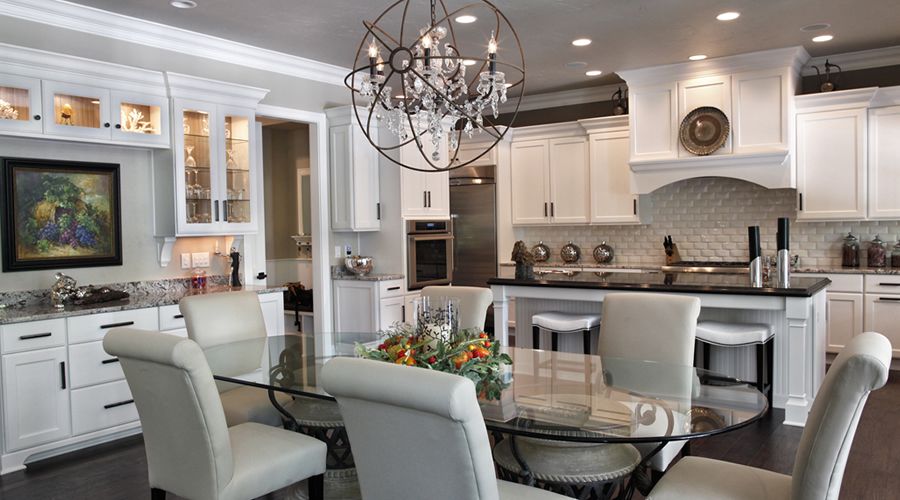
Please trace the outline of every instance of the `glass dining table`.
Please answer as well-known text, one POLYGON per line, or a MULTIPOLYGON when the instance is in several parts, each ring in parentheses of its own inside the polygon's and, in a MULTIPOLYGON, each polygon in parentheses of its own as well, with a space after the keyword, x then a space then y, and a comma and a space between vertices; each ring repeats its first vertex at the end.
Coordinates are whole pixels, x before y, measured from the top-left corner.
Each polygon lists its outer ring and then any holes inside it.
MULTIPOLYGON (((509 439, 518 480, 533 485, 535 479, 515 440, 551 442, 576 446, 617 443, 644 444, 646 451, 630 475, 628 489, 646 493, 652 485, 648 461, 668 443, 711 436, 735 430, 761 419, 769 409, 766 397, 749 383, 695 367, 603 356, 507 347, 513 363, 505 375, 509 383, 498 401, 480 401, 486 427, 496 441, 509 439)), ((324 357, 314 355, 312 338, 302 335, 271 336, 261 339, 222 344, 204 351, 215 379, 222 382, 252 386, 267 390, 272 403, 284 417, 287 426, 325 440, 329 447, 329 468, 342 469, 353 467, 349 444, 333 398, 321 388, 319 373, 329 360, 339 356, 355 356, 355 344, 378 343, 377 334, 343 334, 336 334, 335 355, 324 357), (231 373, 249 356, 260 356, 261 368, 251 373, 231 373), (307 403, 293 406, 305 409, 299 417, 296 410, 287 411, 275 393, 288 394, 307 403)))

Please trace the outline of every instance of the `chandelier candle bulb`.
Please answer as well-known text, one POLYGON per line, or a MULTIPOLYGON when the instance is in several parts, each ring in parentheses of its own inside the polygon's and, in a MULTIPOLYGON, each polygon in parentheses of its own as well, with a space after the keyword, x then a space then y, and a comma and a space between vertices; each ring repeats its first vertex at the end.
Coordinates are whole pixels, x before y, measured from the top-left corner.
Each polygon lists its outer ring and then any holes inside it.
POLYGON ((777 242, 776 270, 777 276, 777 287, 782 288, 790 288, 790 262, 789 239, 789 218, 783 217, 778 219, 777 242))
POLYGON ((370 76, 376 76, 376 68, 378 57, 378 49, 376 44, 374 38, 373 39, 369 46, 368 50, 369 66, 369 70, 370 76))
POLYGON ((493 31, 488 45, 489 61, 489 73, 493 76, 496 72, 496 62, 497 44, 493 31))
POLYGON ((760 230, 759 226, 748 226, 748 234, 750 261, 749 270, 750 268, 750 287, 763 288, 762 269, 762 263, 760 241, 760 230))

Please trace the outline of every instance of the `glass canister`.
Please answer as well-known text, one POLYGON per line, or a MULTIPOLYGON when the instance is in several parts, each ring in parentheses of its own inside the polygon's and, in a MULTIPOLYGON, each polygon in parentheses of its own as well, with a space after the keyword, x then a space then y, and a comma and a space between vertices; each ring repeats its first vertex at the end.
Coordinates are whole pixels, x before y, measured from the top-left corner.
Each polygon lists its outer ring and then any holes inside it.
POLYGON ((867 253, 868 259, 868 267, 877 268, 885 267, 887 263, 887 250, 885 244, 877 234, 874 239, 869 244, 867 253))
POLYGON ((205 270, 201 269, 194 269, 192 273, 191 280, 191 288, 197 290, 205 290, 207 287, 207 274, 205 270))
POLYGON ((844 238, 842 248, 842 267, 859 267, 860 263, 860 248, 858 239, 851 233, 847 233, 849 234, 844 238))
POLYGON ((891 266, 894 268, 900 268, 900 238, 898 238, 898 242, 895 245, 892 250, 891 257, 891 266))

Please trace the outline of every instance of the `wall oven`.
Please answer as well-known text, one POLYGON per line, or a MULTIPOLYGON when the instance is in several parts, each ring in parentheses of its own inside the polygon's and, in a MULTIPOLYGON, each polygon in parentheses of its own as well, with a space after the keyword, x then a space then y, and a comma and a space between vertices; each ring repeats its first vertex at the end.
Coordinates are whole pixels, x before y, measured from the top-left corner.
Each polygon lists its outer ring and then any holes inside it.
POLYGON ((437 285, 447 285, 451 283, 453 264, 453 239, 452 222, 447 219, 437 221, 407 221, 407 228, 408 247, 407 252, 408 270, 407 275, 409 290, 420 289, 426 286, 437 285))

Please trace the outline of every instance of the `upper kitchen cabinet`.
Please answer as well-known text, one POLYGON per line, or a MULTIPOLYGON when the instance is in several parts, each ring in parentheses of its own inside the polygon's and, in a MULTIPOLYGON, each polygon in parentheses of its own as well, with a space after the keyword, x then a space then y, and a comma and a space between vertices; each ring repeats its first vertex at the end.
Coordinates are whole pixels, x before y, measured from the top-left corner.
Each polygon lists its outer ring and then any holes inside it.
POLYGON ((546 224, 550 222, 549 217, 549 143, 545 140, 532 140, 528 141, 514 142, 511 147, 511 163, 512 167, 511 186, 512 224, 546 224))
POLYGON ((590 222, 594 224, 641 224, 639 196, 631 192, 630 178, 628 116, 617 116, 590 119, 578 121, 588 133, 588 142, 590 158, 590 222))
POLYGON ((172 107, 176 124, 171 159, 162 158, 154 172, 157 236, 182 236, 220 234, 245 234, 257 232, 258 223, 259 157, 254 110, 267 90, 169 73, 168 79, 173 100, 172 107), (173 200, 163 196, 164 192, 173 192, 173 200), (174 163, 173 176, 168 173, 174 163))
MULTIPOLYGON (((449 171, 427 171, 433 169, 419 150, 415 142, 404 145, 400 150, 400 156, 401 162, 423 170, 413 170, 393 165, 393 167, 401 168, 400 178, 401 190, 401 216, 407 219, 450 219, 449 196, 449 171)), ((447 155, 446 137, 440 145, 441 154, 447 155)), ((430 137, 426 134, 420 139, 424 145, 430 145, 430 137)), ((426 151, 430 150, 425 146, 426 151)))
POLYGON ((869 109, 869 146, 868 215, 870 219, 900 219, 900 138, 900 106, 869 109))
MULTIPOLYGON (((720 110, 730 119, 733 115, 732 111, 731 78, 730 74, 715 76, 703 77, 680 81, 677 84, 678 119, 676 123, 680 124, 692 110, 702 107, 714 107, 720 110)), ((732 134, 729 134, 725 144, 719 149, 712 153, 713 155, 732 154, 732 134)), ((680 140, 678 142, 678 157, 690 157, 694 155, 685 149, 680 140)))
MULTIPOLYGON (((336 231, 376 231, 380 229, 379 154, 366 137, 358 123, 353 108, 347 106, 327 110, 329 129, 329 153, 330 180, 332 211, 332 229, 336 231)), ((371 132, 377 140, 378 128, 373 122, 371 132)))
POLYGON ((120 145, 168 148, 170 144, 169 111, 165 80, 162 73, 3 45, 0 50, 0 133, 4 134, 120 145), (70 69, 76 61, 80 71, 74 72, 70 69))

